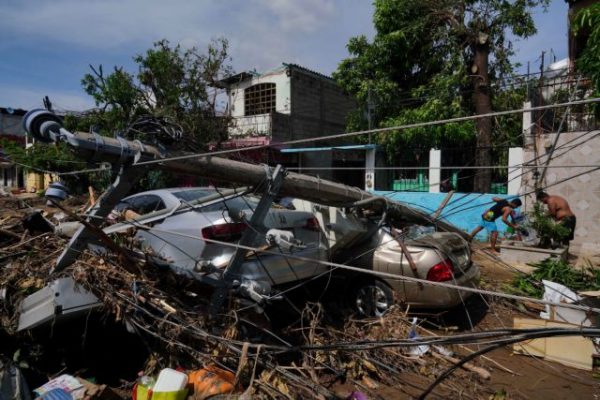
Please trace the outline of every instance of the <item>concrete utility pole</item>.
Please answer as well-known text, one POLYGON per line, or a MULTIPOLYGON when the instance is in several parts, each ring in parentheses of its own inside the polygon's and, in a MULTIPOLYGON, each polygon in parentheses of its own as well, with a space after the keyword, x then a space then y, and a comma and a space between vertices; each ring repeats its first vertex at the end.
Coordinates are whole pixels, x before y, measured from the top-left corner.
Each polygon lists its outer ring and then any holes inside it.
MULTIPOLYGON (((264 165, 255 165, 210 155, 184 160, 166 160, 158 162, 167 156, 155 147, 143 144, 138 141, 130 141, 119 137, 113 138, 101 136, 97 134, 80 132, 72 133, 63 128, 61 119, 47 110, 31 110, 24 118, 24 129, 41 143, 66 142, 76 155, 87 160, 111 162, 117 168, 123 165, 132 169, 146 169, 148 164, 137 167, 136 163, 155 159, 158 163, 148 165, 174 172, 179 172, 212 179, 251 186, 260 185, 265 179, 268 167, 264 165)), ((326 180, 316 177, 292 172, 288 172, 280 188, 280 195, 299 198, 326 205, 341 206, 375 196, 359 188, 326 180)), ((431 219, 427 214, 419 210, 408 207, 396 202, 390 201, 391 205, 401 212, 405 213, 408 220, 427 221, 431 219)), ((435 221, 439 228, 446 231, 461 232, 458 228, 442 221, 435 221)))
MULTIPOLYGON (((263 165, 256 165, 208 155, 186 160, 165 159, 165 154, 155 147, 145 145, 138 141, 130 141, 120 137, 112 138, 101 136, 95 133, 70 132, 62 127, 62 121, 52 112, 45 110, 32 110, 23 118, 25 130, 41 143, 66 142, 78 157, 92 161, 106 161, 112 163, 114 168, 120 171, 116 180, 102 196, 88 215, 87 222, 92 225, 98 226, 119 201, 143 175, 150 168, 156 167, 174 172, 179 172, 226 182, 236 183, 246 186, 258 186, 271 176, 276 169, 263 165), (135 165, 137 162, 157 160, 156 164, 135 165)), ((278 186, 278 195, 298 198, 321 204, 333 206, 348 206, 352 203, 376 196, 361 189, 311 176, 289 172, 278 186)), ((404 220, 425 223, 434 222, 439 230, 459 233, 466 238, 466 234, 456 227, 443 221, 434 220, 425 212, 388 200, 388 212, 398 212, 404 220)), ((71 264, 93 233, 84 225, 76 234, 57 262, 56 269, 62 269, 71 264)))

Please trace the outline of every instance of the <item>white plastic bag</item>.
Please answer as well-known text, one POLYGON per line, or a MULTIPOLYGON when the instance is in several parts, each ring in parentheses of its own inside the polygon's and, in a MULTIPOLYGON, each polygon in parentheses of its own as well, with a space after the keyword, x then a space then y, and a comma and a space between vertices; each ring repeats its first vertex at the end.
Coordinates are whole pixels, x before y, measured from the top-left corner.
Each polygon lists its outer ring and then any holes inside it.
MULTIPOLYGON (((581 300, 581 297, 567 287, 561 284, 552 281, 542 280, 544 288, 543 300, 559 304, 560 303, 573 303, 581 300)), ((551 314, 550 305, 546 305, 546 312, 540 312, 540 317, 544 319, 550 319, 551 314)))

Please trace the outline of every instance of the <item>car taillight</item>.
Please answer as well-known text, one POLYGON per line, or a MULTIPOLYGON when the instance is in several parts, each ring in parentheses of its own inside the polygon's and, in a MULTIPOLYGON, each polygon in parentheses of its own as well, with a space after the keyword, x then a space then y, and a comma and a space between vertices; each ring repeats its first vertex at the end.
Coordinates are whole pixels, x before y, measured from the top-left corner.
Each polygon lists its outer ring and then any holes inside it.
POLYGON ((223 224, 213 225, 202 229, 202 238, 228 242, 235 241, 240 239, 243 232, 246 230, 247 226, 245 223, 225 223, 223 224))
POLYGON ((427 274, 427 280, 432 281, 439 282, 451 280, 453 279, 454 269, 453 265, 449 258, 437 264, 430 268, 427 274))
POLYGON ((311 217, 306 220, 306 223, 304 227, 306 229, 314 231, 320 231, 320 225, 318 219, 315 217, 311 217))

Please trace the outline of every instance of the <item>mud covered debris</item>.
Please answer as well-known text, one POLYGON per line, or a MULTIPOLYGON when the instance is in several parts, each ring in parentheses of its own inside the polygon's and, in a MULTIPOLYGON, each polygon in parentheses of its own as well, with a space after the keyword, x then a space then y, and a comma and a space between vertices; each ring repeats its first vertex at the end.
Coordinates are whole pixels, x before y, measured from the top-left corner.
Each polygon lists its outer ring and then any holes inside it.
MULTIPOLYGON (((354 391, 372 398, 413 398, 419 396, 432 381, 469 350, 459 346, 433 347, 424 354, 416 355, 411 347, 377 346, 354 348, 346 344, 379 343, 406 339, 410 336, 411 319, 404 308, 394 307, 381 318, 359 319, 345 309, 331 284, 326 290, 318 285, 291 291, 282 300, 259 307, 247 301, 233 297, 219 316, 210 319, 208 311, 214 288, 179 275, 146 257, 141 257, 130 237, 132 232, 112 236, 113 241, 134 256, 129 259, 135 265, 123 265, 123 259, 112 252, 96 254, 86 249, 73 265, 59 273, 50 274, 51 269, 67 242, 50 232, 31 233, 24 228, 22 220, 37 209, 49 222, 60 210, 45 207, 44 203, 3 198, 0 202, 2 213, 0 232, 8 232, 0 243, 0 319, 3 356, 13 360, 21 369, 31 388, 39 387, 52 378, 64 373, 110 386, 112 395, 130 397, 139 371, 156 376, 161 369, 169 367, 191 372, 211 368, 227 371, 235 377, 233 385, 239 398, 347 398, 354 391), (27 331, 17 331, 21 301, 58 278, 71 278, 82 290, 91 292, 102 305, 64 320, 58 317, 50 323, 27 331), (302 346, 316 346, 314 351, 302 346)), ((475 360, 468 369, 460 369, 434 391, 433 397, 487 398, 496 394, 496 389, 488 384, 482 370, 498 375, 499 369, 475 360)), ((86 201, 66 205, 69 212, 77 215, 86 201)), ((425 329, 417 327, 420 336, 430 335, 425 329)), ((436 333, 449 333, 446 327, 436 333)))

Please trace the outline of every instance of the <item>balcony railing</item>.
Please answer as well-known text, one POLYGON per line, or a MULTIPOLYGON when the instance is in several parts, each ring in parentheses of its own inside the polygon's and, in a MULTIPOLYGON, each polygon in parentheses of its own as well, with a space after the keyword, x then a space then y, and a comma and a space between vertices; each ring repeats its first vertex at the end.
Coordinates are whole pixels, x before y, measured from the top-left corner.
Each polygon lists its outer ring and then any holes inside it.
MULTIPOLYGON (((596 104, 584 104, 582 105, 574 105, 567 107, 550 109, 536 112, 534 120, 539 131, 546 133, 551 132, 557 132, 559 129, 564 132, 583 131, 597 129, 600 127, 600 122, 597 117, 598 115, 596 104)), ((591 82, 585 77, 570 73, 550 77, 545 79, 543 83, 539 88, 539 94, 535 100, 533 105, 539 105, 568 102, 574 100, 581 100, 592 96, 592 89, 591 82)))
POLYGON ((233 117, 232 124, 229 129, 229 134, 231 138, 236 137, 263 136, 270 136, 272 132, 272 119, 271 114, 259 114, 257 115, 238 117, 233 117))

